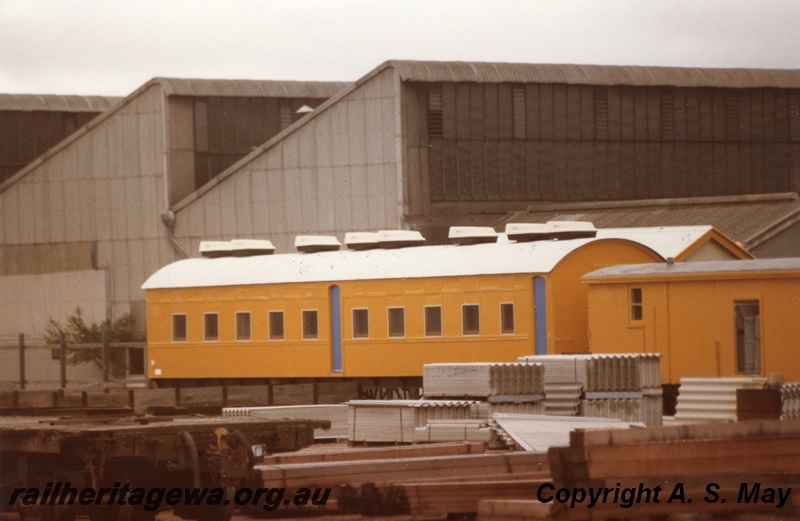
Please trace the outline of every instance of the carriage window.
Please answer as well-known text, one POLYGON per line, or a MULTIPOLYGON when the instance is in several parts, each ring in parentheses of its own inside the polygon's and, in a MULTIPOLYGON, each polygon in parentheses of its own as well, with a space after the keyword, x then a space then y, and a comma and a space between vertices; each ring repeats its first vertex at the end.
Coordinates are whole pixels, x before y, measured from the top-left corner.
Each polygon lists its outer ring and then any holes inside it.
POLYGON ((218 313, 204 313, 204 337, 206 341, 215 341, 219 340, 218 321, 218 313))
POLYGON ((284 315, 283 311, 270 311, 268 314, 269 340, 284 340, 284 315))
POLYGON ((642 295, 642 288, 630 288, 630 319, 633 321, 641 321, 643 316, 642 295))
POLYGON ((318 317, 317 310, 304 310, 302 313, 303 335, 303 339, 318 339, 318 317))
POLYGON ((388 308, 388 333, 389 337, 401 337, 405 335, 405 331, 404 308, 401 307, 397 308, 388 308))
POLYGON ((353 338, 369 338, 369 314, 368 309, 352 309, 353 325, 353 338))
POLYGON ((466 304, 462 306, 462 321, 463 335, 480 335, 480 325, 479 304, 466 304))
POLYGON ((187 316, 184 314, 173 314, 172 317, 173 342, 179 342, 187 340, 187 316))
POLYGON ((251 314, 248 312, 236 312, 236 340, 251 340, 251 314))
POLYGON ((515 330, 514 313, 514 303, 501 303, 500 307, 501 321, 501 334, 514 334, 515 330))
POLYGON ((759 374, 761 370, 760 363, 760 306, 758 300, 752 301, 738 301, 734 302, 736 338, 737 372, 743 374, 759 374))
POLYGON ((425 336, 442 336, 442 310, 441 306, 427 306, 424 308, 425 328, 425 336))

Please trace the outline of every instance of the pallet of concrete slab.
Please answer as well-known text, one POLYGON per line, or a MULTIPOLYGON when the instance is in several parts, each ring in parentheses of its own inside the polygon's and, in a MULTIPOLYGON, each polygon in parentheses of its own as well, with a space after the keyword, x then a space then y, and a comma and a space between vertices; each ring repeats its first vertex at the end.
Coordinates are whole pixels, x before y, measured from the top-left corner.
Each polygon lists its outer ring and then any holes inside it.
POLYGON ((697 423, 715 421, 727 422, 737 420, 737 389, 763 389, 766 384, 766 379, 759 377, 726 377, 720 378, 712 377, 710 378, 681 378, 675 416, 675 421, 682 423, 697 423))
POLYGON ((603 418, 510 414, 497 413, 493 415, 490 421, 490 426, 494 434, 494 439, 503 441, 510 449, 546 453, 551 446, 569 446, 571 433, 580 429, 619 429, 644 428, 644 424, 624 422, 620 420, 603 418))
POLYGON ((453 420, 429 420, 425 426, 415 428, 413 442, 416 443, 432 443, 462 441, 467 442, 489 442, 493 436, 487 420, 483 419, 455 419, 453 420))
POLYGON ((585 392, 620 391, 637 391, 660 388, 660 354, 632 353, 623 354, 587 354, 565 355, 541 355, 520 357, 519 362, 524 363, 541 364, 544 368, 545 383, 581 383, 585 392))
POLYGON ((646 516, 669 516, 687 513, 741 512, 754 510, 780 513, 783 519, 800 516, 800 498, 793 497, 787 502, 787 490, 800 484, 800 421, 754 421, 737 423, 684 425, 637 430, 593 431, 578 431, 571 434, 569 447, 553 448, 548 452, 555 487, 600 487, 614 490, 635 489, 634 495, 643 498, 640 502, 634 501, 626 508, 612 501, 602 502, 590 508, 583 504, 574 509, 553 504, 550 514, 575 519, 599 519, 646 516), (691 503, 678 500, 679 495, 694 499, 691 503), (782 500, 787 503, 776 510, 782 500), (654 501, 658 492, 659 502, 654 501))
POLYGON ((413 443, 416 428, 425 426, 429 420, 477 419, 477 402, 461 400, 353 400, 347 402, 348 408, 349 441, 354 442, 379 443, 413 443))
POLYGON ((426 398, 485 398, 497 396, 517 397, 517 401, 540 401, 544 393, 544 381, 543 366, 531 363, 453 363, 451 364, 428 364, 424 366, 423 381, 423 390, 426 398))
POLYGON ((315 429, 315 440, 348 439, 348 406, 343 404, 324 404, 320 405, 277 406, 257 407, 228 407, 222 409, 222 415, 229 417, 238 417, 242 416, 275 419, 283 419, 329 420, 331 425, 330 429, 315 429))
MULTIPOLYGON (((345 485, 355 487, 367 484, 380 487, 401 483, 433 483, 482 482, 543 479, 548 477, 546 454, 498 452, 491 453, 436 456, 424 451, 423 455, 377 460, 364 460, 268 465, 256 465, 256 469, 261 486, 294 488, 303 487, 333 487, 345 485)), ((412 448, 430 447, 435 449, 437 444, 412 448)))

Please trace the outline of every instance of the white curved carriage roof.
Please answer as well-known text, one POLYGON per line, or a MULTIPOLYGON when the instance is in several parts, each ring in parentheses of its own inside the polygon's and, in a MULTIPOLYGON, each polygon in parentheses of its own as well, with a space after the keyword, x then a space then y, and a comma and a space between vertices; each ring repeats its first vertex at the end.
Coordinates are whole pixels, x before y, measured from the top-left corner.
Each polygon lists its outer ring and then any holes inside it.
POLYGON ((357 251, 346 250, 315 253, 244 257, 196 258, 177 261, 158 270, 143 284, 142 289, 203 287, 279 283, 412 278, 490 274, 535 273, 548 273, 567 255, 583 246, 604 239, 588 238, 559 241, 545 241, 526 243, 495 243, 466 246, 449 245, 441 246, 421 246, 397 249, 357 251))

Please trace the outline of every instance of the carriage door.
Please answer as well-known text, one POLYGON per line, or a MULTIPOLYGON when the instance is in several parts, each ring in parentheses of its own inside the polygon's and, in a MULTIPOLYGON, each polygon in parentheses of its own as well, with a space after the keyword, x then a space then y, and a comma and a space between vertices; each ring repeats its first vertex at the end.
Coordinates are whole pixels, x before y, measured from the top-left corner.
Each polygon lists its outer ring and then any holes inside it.
POLYGON ((329 294, 331 317, 331 337, 332 359, 332 372, 338 373, 342 373, 342 324, 341 309, 340 288, 334 284, 330 289, 329 294))
POLYGON ((546 287, 545 278, 536 276, 533 280, 534 291, 535 353, 538 355, 544 355, 548 354, 547 345, 546 287))

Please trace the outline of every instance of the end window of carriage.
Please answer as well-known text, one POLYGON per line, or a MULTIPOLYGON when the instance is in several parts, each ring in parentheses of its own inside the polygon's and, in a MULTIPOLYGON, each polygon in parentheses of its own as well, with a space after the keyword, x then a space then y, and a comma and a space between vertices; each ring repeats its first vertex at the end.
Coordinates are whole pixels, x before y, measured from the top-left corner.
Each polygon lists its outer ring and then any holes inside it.
POLYGON ((630 322, 639 322, 643 320, 643 307, 642 288, 636 287, 632 287, 629 291, 630 322))
POLYGON ((317 310, 302 310, 302 317, 303 339, 318 339, 318 315, 317 310))
POLYGON ((500 303, 501 334, 508 335, 513 335, 515 332, 514 303, 500 303))
POLYGON ((173 342, 185 342, 187 339, 187 314, 172 314, 172 336, 173 342))

